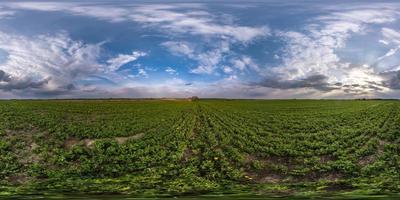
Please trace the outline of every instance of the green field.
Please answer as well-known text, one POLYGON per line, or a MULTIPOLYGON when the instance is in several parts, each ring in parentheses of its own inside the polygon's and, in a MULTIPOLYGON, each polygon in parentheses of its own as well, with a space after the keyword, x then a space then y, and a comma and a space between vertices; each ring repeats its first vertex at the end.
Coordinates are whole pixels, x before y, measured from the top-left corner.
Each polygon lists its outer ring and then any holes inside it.
POLYGON ((29 100, 23 101, 0 101, 0 195, 8 195, 32 193, 119 193, 137 196, 155 196, 217 194, 298 195, 329 194, 391 194, 400 192, 400 101, 367 100, 363 101, 347 100, 153 100, 29 100))

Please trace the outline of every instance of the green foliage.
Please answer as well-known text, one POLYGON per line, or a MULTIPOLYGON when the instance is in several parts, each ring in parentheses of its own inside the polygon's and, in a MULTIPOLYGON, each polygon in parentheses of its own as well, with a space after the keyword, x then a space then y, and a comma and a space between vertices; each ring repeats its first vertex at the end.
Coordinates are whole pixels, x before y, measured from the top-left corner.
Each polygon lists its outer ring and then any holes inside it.
POLYGON ((400 192, 400 103, 396 101, 377 101, 279 100, 273 101, 251 100, 199 100, 191 101, 142 100, 132 101, 0 101, 0 184, 40 190, 52 190, 86 192, 118 192, 140 194, 167 193, 173 195, 232 191, 236 188, 272 191, 303 190, 303 185, 314 184, 315 190, 330 190, 361 189, 390 192, 400 192))

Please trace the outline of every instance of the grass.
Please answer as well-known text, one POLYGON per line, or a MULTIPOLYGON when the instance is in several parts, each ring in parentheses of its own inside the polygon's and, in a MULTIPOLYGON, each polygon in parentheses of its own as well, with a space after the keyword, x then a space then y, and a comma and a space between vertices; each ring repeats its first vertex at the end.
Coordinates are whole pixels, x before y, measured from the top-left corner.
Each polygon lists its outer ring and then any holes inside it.
POLYGON ((301 196, 333 194, 390 194, 400 192, 400 102, 393 100, 241 100, 199 100, 193 101, 181 100, 90 100, 0 101, 0 195, 28 194, 41 192, 99 194, 129 194, 135 196, 164 196, 218 194, 241 194, 274 196, 301 196))

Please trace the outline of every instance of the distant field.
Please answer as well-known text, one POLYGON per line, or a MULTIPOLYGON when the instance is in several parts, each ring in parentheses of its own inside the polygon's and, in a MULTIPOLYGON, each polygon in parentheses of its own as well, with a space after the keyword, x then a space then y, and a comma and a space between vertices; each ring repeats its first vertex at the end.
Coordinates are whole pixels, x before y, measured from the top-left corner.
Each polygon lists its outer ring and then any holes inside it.
POLYGON ((217 193, 280 194, 284 195, 329 192, 389 193, 400 192, 400 101, 312 100, 201 100, 195 101, 173 100, 122 100, 114 101, 100 100, 62 101, 0 101, 0 195, 49 191, 59 192, 126 193, 138 195, 169 195, 217 193))

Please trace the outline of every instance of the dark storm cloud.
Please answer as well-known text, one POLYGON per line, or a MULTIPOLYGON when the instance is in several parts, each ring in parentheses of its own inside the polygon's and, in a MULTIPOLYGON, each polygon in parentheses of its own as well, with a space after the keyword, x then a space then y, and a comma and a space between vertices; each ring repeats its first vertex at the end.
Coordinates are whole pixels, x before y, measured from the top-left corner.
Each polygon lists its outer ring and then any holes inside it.
POLYGON ((50 90, 42 89, 34 89, 29 91, 32 95, 33 96, 42 97, 46 97, 46 98, 58 96, 63 95, 68 95, 73 94, 73 93, 78 91, 79 89, 80 88, 76 88, 75 85, 71 84, 67 84, 69 85, 62 86, 55 89, 50 90))
POLYGON ((2 70, 0 70, 0 82, 7 82, 11 81, 10 76, 7 74, 2 70))
POLYGON ((322 91, 329 91, 337 89, 341 88, 339 87, 342 83, 331 84, 327 82, 328 78, 328 77, 318 74, 320 75, 313 75, 303 79, 295 80, 280 80, 274 77, 267 78, 262 81, 257 83, 253 83, 252 85, 256 85, 265 87, 281 89, 286 89, 307 88, 313 88, 322 91))
POLYGON ((39 81, 33 81, 33 80, 29 78, 19 79, 12 78, 9 74, 2 70, 0 70, 0 89, 5 91, 16 90, 20 90, 32 88, 41 88, 45 85, 47 84, 50 79, 51 78, 47 78, 39 81))
POLYGON ((389 72, 383 73, 381 74, 386 80, 382 82, 382 85, 388 88, 393 89, 400 89, 400 69, 399 71, 389 72))

